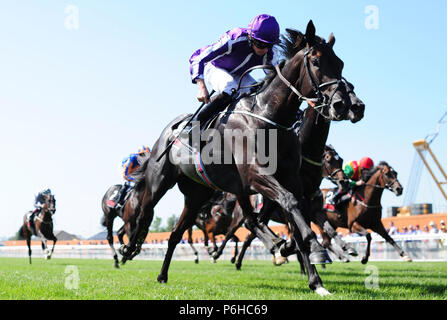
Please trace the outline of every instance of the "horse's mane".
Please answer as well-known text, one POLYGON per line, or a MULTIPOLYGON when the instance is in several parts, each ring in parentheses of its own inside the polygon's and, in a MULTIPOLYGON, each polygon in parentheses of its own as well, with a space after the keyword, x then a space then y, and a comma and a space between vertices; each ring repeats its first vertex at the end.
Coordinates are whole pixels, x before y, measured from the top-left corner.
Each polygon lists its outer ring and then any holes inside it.
MULTIPOLYGON (((294 57, 296 53, 303 49, 306 44, 305 37, 303 33, 297 30, 293 29, 286 29, 286 34, 281 35, 281 39, 278 45, 279 49, 279 54, 286 58, 279 61, 279 66, 281 70, 286 61, 294 57)), ((263 80, 263 87, 260 91, 268 85, 275 77, 277 73, 273 70, 269 70, 263 80)), ((315 36, 315 42, 322 44, 327 42, 319 36, 315 36)))
POLYGON ((378 168, 380 167, 376 166, 369 169, 365 170, 362 171, 362 180, 366 182, 367 181, 380 169, 378 168))
MULTIPOLYGON (((281 41, 279 45, 281 53, 287 58, 285 59, 290 59, 294 57, 299 51, 303 49, 306 44, 305 38, 305 34, 297 30, 293 29, 286 29, 286 34, 281 36, 281 41)), ((315 36, 315 42, 319 44, 325 44, 326 42, 324 39, 316 35, 315 36)))
POLYGON ((390 167, 388 163, 385 161, 380 161, 378 165, 379 166, 386 166, 390 167))

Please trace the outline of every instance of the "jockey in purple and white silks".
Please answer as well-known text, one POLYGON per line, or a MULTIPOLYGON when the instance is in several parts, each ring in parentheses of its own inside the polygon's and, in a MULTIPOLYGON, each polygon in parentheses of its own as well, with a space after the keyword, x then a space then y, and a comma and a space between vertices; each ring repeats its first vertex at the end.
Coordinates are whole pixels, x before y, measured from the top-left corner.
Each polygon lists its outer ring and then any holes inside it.
MULTIPOLYGON (((252 20, 247 28, 235 28, 228 31, 215 43, 202 48, 194 52, 190 59, 190 70, 192 82, 198 85, 198 92, 197 99, 201 102, 208 103, 192 121, 202 121, 207 119, 212 115, 223 110, 231 100, 231 90, 237 88, 241 75, 251 67, 266 64, 275 64, 279 58, 277 54, 274 54, 273 46, 279 42, 280 28, 275 18, 266 14, 262 14, 257 16, 252 20), (210 103, 209 93, 205 84, 205 79, 218 94, 210 103)), ((245 75, 240 86, 247 86, 256 82, 250 75, 245 75)))

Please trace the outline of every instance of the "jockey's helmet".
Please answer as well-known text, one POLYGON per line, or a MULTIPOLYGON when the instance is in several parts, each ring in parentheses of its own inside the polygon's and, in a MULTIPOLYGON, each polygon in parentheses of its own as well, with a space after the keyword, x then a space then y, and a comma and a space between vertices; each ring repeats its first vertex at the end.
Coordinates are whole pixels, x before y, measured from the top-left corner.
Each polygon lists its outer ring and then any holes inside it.
POLYGON ((150 148, 148 146, 144 145, 140 148, 139 148, 137 153, 140 154, 148 152, 150 152, 150 148))
POLYGON ((257 40, 271 45, 275 44, 279 42, 280 28, 278 23, 274 17, 267 14, 260 14, 255 17, 250 23, 248 27, 250 37, 257 40))
POLYGON ((374 163, 372 159, 368 157, 364 157, 360 160, 359 165, 364 169, 369 169, 373 167, 374 165, 374 163))
POLYGON ((51 194, 51 190, 48 188, 46 190, 45 188, 43 192, 42 193, 42 194, 47 195, 51 194))

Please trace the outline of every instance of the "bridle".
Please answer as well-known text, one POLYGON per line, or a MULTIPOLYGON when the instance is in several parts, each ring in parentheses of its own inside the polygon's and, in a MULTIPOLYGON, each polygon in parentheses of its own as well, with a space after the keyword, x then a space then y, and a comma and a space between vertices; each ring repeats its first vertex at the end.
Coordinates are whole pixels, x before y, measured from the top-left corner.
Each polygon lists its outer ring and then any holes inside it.
MULTIPOLYGON (((318 84, 312 75, 308 59, 308 55, 313 49, 313 47, 309 47, 304 53, 304 63, 306 71, 311 83, 314 92, 317 97, 315 98, 310 98, 305 96, 282 75, 280 68, 278 64, 273 67, 272 65, 260 65, 249 68, 240 76, 237 88, 232 90, 232 96, 235 96, 240 89, 245 88, 262 88, 264 81, 246 86, 241 86, 243 77, 250 72, 256 69, 262 69, 275 70, 281 81, 294 93, 298 96, 299 104, 304 101, 310 101, 316 103, 317 105, 313 107, 326 121, 332 121, 331 117, 324 114, 323 110, 332 104, 332 101, 335 94, 342 85, 346 88, 348 85, 347 81, 342 77, 340 79, 336 79, 318 84), (330 96, 327 98, 323 93, 321 89, 335 84, 337 85, 330 96)), ((291 127, 284 126, 262 116, 243 110, 233 110, 231 111, 223 111, 218 114, 243 114, 257 118, 274 126, 277 128, 287 131, 292 131, 301 120, 296 121, 291 127)), ((258 91, 254 92, 255 98, 257 98, 258 91)))
MULTIPOLYGON (((395 178, 387 183, 385 183, 384 175, 383 171, 384 169, 383 167, 377 170, 381 171, 380 172, 380 176, 385 184, 383 186, 379 184, 371 184, 365 183, 364 185, 379 189, 387 189, 391 191, 393 191, 392 186, 397 180, 397 178, 395 178)), ((390 167, 390 170, 394 170, 390 167)))
POLYGON ((313 49, 313 47, 309 47, 304 53, 304 63, 307 74, 311 82, 312 88, 318 98, 311 98, 307 97, 300 93, 298 89, 294 86, 282 75, 279 65, 276 65, 275 68, 279 78, 283 81, 290 90, 297 95, 300 102, 305 101, 312 101, 318 105, 314 107, 317 112, 327 120, 331 121, 331 118, 323 114, 323 109, 331 105, 333 98, 340 87, 342 85, 346 87, 348 85, 346 80, 342 77, 341 79, 336 79, 322 83, 318 83, 313 76, 310 67, 308 59, 308 55, 313 49), (330 96, 327 98, 323 93, 321 89, 335 84, 337 85, 330 96))

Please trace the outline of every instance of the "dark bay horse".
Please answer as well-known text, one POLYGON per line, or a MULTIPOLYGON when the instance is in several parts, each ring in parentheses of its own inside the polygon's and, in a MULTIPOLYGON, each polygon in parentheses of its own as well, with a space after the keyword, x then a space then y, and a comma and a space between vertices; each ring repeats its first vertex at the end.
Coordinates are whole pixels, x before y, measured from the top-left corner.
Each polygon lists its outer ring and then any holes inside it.
MULTIPOLYGON (((216 240, 216 236, 221 235, 227 236, 228 232, 234 228, 238 228, 242 224, 244 219, 242 211, 234 195, 227 193, 223 193, 223 198, 217 203, 213 202, 211 206, 207 206, 209 211, 207 215, 203 214, 199 214, 194 224, 200 228, 203 232, 205 237, 205 246, 208 252, 213 258, 213 262, 216 262, 215 253, 221 248, 217 246, 216 240), (213 246, 212 248, 208 248, 207 240, 211 239, 213 246)), ((232 240, 236 243, 234 255, 231 261, 234 262, 238 253, 238 245, 239 239, 236 235, 232 234, 224 239, 232 240)), ((192 247, 192 241, 190 238, 189 242, 192 247)), ((193 229, 191 227, 188 231, 193 229)), ((196 253, 197 251, 193 248, 196 253)))
MULTIPOLYGON (((303 181, 307 181, 310 186, 310 181, 316 181, 321 183, 322 177, 329 179, 339 184, 344 180, 345 176, 342 170, 343 160, 331 145, 325 145, 320 162, 315 157, 315 161, 308 158, 303 155, 303 162, 300 173, 303 177, 303 181), (314 177, 309 177, 312 173, 316 173, 314 177)), ((313 183, 314 188, 305 188, 310 191, 304 195, 310 197, 310 201, 312 216, 311 221, 317 226, 321 234, 325 228, 331 236, 330 238, 326 233, 323 239, 323 246, 333 252, 342 260, 346 261, 347 258, 344 253, 334 248, 331 243, 332 238, 342 247, 347 247, 346 243, 338 237, 334 229, 326 224, 326 220, 321 218, 321 214, 326 214, 323 211, 323 202, 322 195, 319 191, 319 183, 313 183), (318 190, 314 189, 318 184, 318 190)), ((276 204, 266 201, 260 215, 259 219, 265 223, 272 221, 283 224, 288 224, 287 218, 276 204)), ((247 236, 236 262, 236 268, 240 271, 245 251, 256 237, 252 232, 247 236)), ((304 273, 304 267, 302 258, 298 252, 298 260, 301 266, 301 273, 304 273)))
POLYGON ((351 201, 347 204, 341 204, 342 208, 336 207, 341 214, 326 210, 327 217, 334 228, 340 227, 349 229, 350 232, 359 234, 366 237, 367 241, 367 246, 365 254, 361 260, 362 264, 367 264, 370 254, 371 234, 365 229, 370 229, 382 236, 385 240, 395 248, 404 261, 410 261, 412 260, 388 234, 381 220, 382 214, 381 198, 384 190, 387 189, 393 192, 396 196, 400 196, 403 192, 403 188, 397 178, 397 172, 387 163, 383 161, 369 171, 364 179, 367 182, 352 193, 351 201))
MULTIPOLYGON (((115 263, 115 267, 119 269, 119 262, 118 255, 114 247, 113 228, 113 224, 116 217, 120 217, 125 224, 118 230, 117 234, 121 245, 124 245, 123 237, 126 232, 129 238, 131 233, 131 232, 135 226, 136 217, 140 209, 141 194, 137 191, 144 189, 143 169, 141 169, 151 153, 147 152, 138 156, 138 161, 140 164, 140 168, 136 170, 136 172, 132 174, 135 180, 135 187, 130 190, 124 200, 124 205, 118 209, 113 208, 108 205, 109 200, 117 195, 121 186, 119 184, 111 186, 106 192, 102 199, 101 204, 103 215, 101 219, 101 224, 107 228, 107 240, 111 249, 115 263)), ((125 257, 122 262, 124 263, 130 257, 125 257)), ((132 258, 136 255, 135 253, 132 258)))
MULTIPOLYGON (((279 204, 287 214, 290 222, 294 227, 294 239, 298 244, 308 265, 327 263, 329 256, 317 240, 302 205, 303 190, 297 173, 301 163, 301 152, 298 138, 293 129, 296 113, 302 101, 311 102, 322 117, 328 120, 346 120, 354 111, 345 83, 342 78, 343 62, 333 52, 334 36, 330 36, 328 42, 315 35, 315 28, 311 20, 307 26, 305 35, 289 30, 290 39, 285 61, 276 67, 276 72, 267 77, 263 86, 256 94, 243 97, 233 103, 210 124, 209 129, 214 129, 213 143, 207 151, 216 161, 205 163, 197 148, 186 147, 183 141, 189 140, 189 136, 178 139, 169 152, 169 157, 160 157, 174 136, 174 130, 186 125, 187 115, 179 116, 166 127, 153 147, 145 177, 147 183, 143 198, 142 209, 137 219, 137 226, 128 244, 119 249, 123 255, 131 255, 145 238, 153 218, 155 206, 168 190, 177 184, 185 199, 185 207, 170 237, 163 265, 157 280, 162 283, 167 282, 169 267, 175 247, 180 241, 183 234, 193 223, 201 206, 210 199, 217 188, 236 195, 246 219, 246 226, 259 237, 270 251, 276 254, 284 240, 275 235, 267 226, 258 221, 249 200, 249 195, 258 193, 279 204), (253 157, 248 140, 238 138, 247 129, 247 134, 260 134, 254 138, 259 150, 269 150, 270 158, 253 157), (191 162, 187 163, 178 160, 184 150, 191 151, 191 162)), ((315 267, 309 274, 309 287, 321 295, 330 294, 323 286, 315 267)))
MULTIPOLYGON (((55 246, 57 239, 53 232, 53 221, 52 216, 56 210, 56 201, 54 195, 48 194, 50 195, 44 195, 45 199, 45 203, 43 204, 40 212, 35 218, 35 229, 37 233, 33 235, 40 237, 42 245, 42 249, 45 253, 45 259, 50 259, 54 251, 55 246), (53 245, 51 251, 49 249, 47 245, 47 240, 53 241, 53 245)), ((31 247, 31 237, 33 234, 33 232, 29 224, 29 217, 32 211, 26 213, 24 217, 22 226, 19 230, 19 238, 26 239, 27 245, 28 246, 29 262, 31 265, 31 256, 32 252, 31 247)))
MULTIPOLYGON (((204 245, 208 253, 211 255, 213 250, 208 247, 211 231, 209 227, 207 232, 206 224, 212 217, 215 205, 222 209, 219 211, 223 211, 226 206, 222 206, 222 204, 226 199, 226 195, 224 192, 216 191, 212 198, 209 202, 202 206, 195 220, 194 225, 202 231, 204 235, 204 245)), ((199 254, 196 248, 194 247, 192 235, 193 227, 191 226, 188 230, 188 242, 195 255, 195 263, 199 263, 199 254)), ((212 240, 215 245, 215 239, 212 239, 212 240)))

